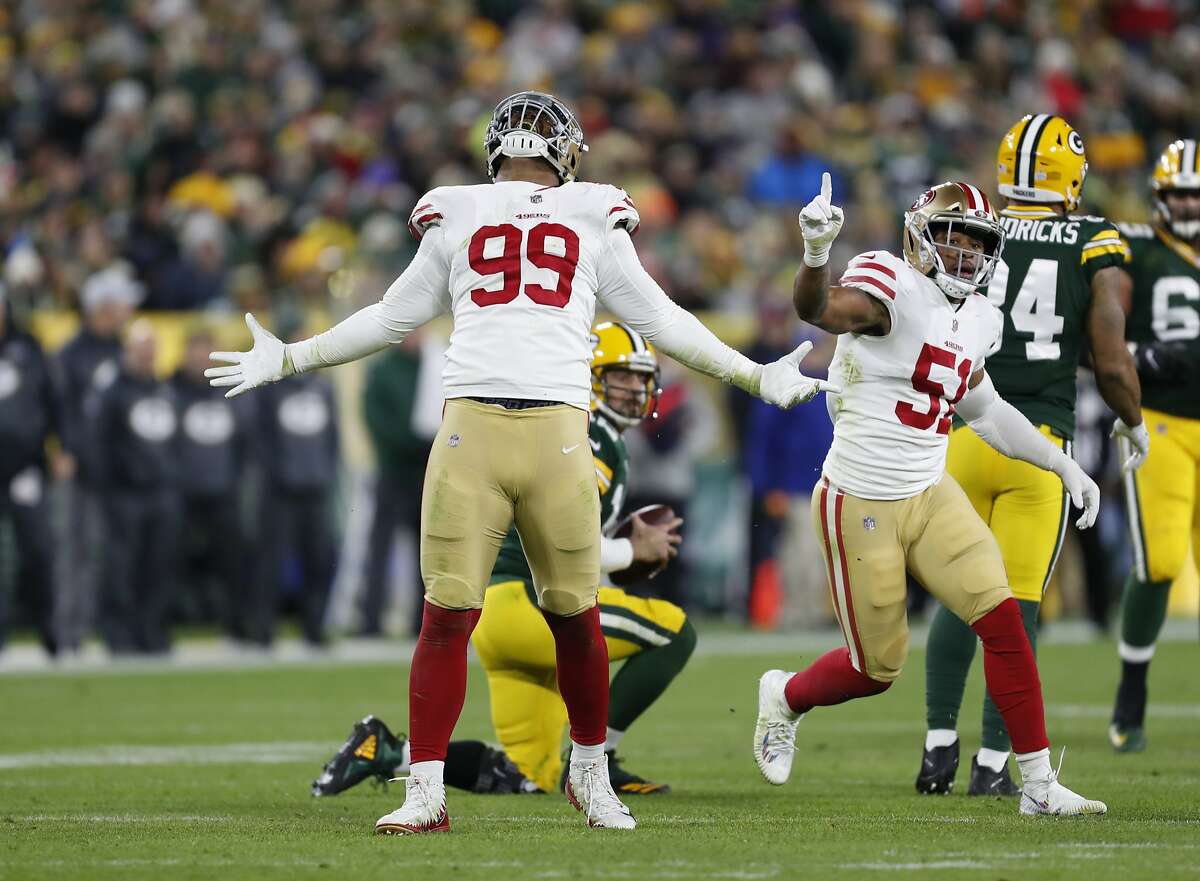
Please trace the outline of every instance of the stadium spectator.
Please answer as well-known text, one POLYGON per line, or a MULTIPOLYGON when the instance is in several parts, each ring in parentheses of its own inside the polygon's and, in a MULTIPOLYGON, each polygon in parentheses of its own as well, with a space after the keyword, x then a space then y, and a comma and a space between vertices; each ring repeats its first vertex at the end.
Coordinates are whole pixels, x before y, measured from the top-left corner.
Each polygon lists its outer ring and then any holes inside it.
POLYGON ((242 609, 259 604, 246 598, 263 587, 258 580, 247 576, 240 490, 250 452, 250 414, 242 399, 226 400, 220 390, 212 388, 202 373, 210 365, 209 353, 216 348, 214 335, 205 325, 195 326, 187 335, 183 363, 170 381, 178 408, 179 425, 175 454, 182 514, 179 571, 186 587, 180 591, 177 606, 184 606, 190 619, 221 620, 230 636, 240 642, 254 642, 263 636, 250 630, 242 609))
MULTIPOLYGON (((257 418, 256 435, 265 481, 260 524, 261 581, 265 592, 248 612, 257 641, 267 645, 274 637, 276 608, 289 585, 298 587, 302 635, 307 643, 317 647, 326 641, 325 616, 334 568, 335 548, 331 504, 337 476, 339 445, 337 410, 333 387, 328 378, 319 372, 293 376, 264 389, 252 402, 257 418)), ((289 342, 305 338, 300 321, 288 317, 279 336, 289 342)))
POLYGON ((126 333, 121 367, 114 381, 101 393, 96 409, 96 472, 99 476, 104 514, 103 542, 107 552, 101 627, 108 647, 114 653, 163 653, 170 649, 168 611, 175 594, 175 551, 179 520, 175 442, 178 421, 175 397, 169 385, 154 375, 159 343, 154 329, 147 319, 138 319, 126 333))
POLYGON ((72 472, 65 488, 66 515, 60 544, 63 549, 56 577, 56 628, 62 649, 77 651, 96 623, 97 606, 108 548, 101 541, 103 515, 100 492, 105 476, 99 453, 96 416, 99 397, 118 377, 122 353, 121 335, 142 295, 142 286, 133 278, 127 264, 115 263, 87 278, 81 292, 82 327, 57 355, 57 367, 63 383, 64 430, 63 437, 67 472, 72 472))
MULTIPOLYGON (((388 566, 397 529, 404 529, 415 540, 419 538, 421 499, 425 468, 432 439, 414 422, 422 367, 421 336, 415 333, 398 346, 393 346, 374 360, 369 369, 363 399, 363 413, 374 451, 378 470, 375 492, 375 505, 369 534, 364 589, 361 601, 360 635, 377 637, 383 633, 383 619, 388 592, 388 566)), ((406 574, 414 604, 407 617, 413 636, 419 632, 424 598, 418 555, 412 554, 406 574)))
POLYGON ((43 647, 52 657, 58 650, 53 624, 53 586, 51 562, 51 532, 46 501, 47 475, 46 442, 61 430, 60 396, 49 363, 36 339, 13 325, 12 307, 7 298, 4 286, 0 283, 0 526, 10 522, 18 566, 0 566, 0 649, 4 644, 12 617, 10 595, 17 601, 23 601, 40 635, 43 647))

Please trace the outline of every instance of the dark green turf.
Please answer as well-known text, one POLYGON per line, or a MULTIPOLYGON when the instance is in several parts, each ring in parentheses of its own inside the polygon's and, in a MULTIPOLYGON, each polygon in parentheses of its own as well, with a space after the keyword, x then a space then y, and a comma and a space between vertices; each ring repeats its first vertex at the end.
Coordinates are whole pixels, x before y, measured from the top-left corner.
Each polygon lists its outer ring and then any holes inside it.
MULTIPOLYGON (((1112 644, 1045 647, 1041 653, 1053 741, 1068 744, 1063 782, 1110 805, 1108 817, 1055 820, 1019 818, 1014 801, 919 797, 912 790, 923 733, 923 658, 916 652, 899 684, 884 696, 814 713, 801 724, 795 777, 786 787, 770 787, 760 780, 749 753, 758 674, 768 666, 798 664, 796 657, 697 657, 676 685, 631 734, 622 748, 631 769, 672 783, 673 795, 630 801, 641 826, 634 833, 590 832, 560 797, 478 797, 451 791, 452 834, 417 838, 375 837, 372 823, 402 799, 402 785, 386 793, 364 785, 335 799, 313 800, 307 786, 357 718, 372 710, 403 730, 406 671, 382 666, 278 668, 248 671, 2 676, 0 685, 0 879, 287 879, 778 878, 1078 879, 1082 881, 1195 878, 1200 874, 1200 699, 1196 644, 1163 644, 1155 660, 1151 711, 1147 754, 1114 756, 1105 742, 1105 724, 1117 667, 1112 644), (5 768, 14 753, 115 759, 121 747, 170 747, 163 764, 5 768), (271 756, 276 741, 293 744, 278 764, 198 764, 215 745, 245 744, 242 755, 271 756)), ((483 677, 474 667, 467 708, 457 734, 489 738, 483 677)), ((978 670, 970 692, 959 786, 965 790, 971 750, 978 744, 978 670)))

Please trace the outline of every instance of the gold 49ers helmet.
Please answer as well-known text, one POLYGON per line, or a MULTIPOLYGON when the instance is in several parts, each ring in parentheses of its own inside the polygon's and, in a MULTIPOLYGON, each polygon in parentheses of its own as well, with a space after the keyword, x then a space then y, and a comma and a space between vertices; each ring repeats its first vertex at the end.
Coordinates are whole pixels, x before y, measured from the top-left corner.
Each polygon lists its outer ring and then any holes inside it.
POLYGON ((929 189, 913 203, 905 214, 903 239, 905 256, 908 263, 924 275, 931 276, 940 289, 948 296, 961 300, 973 292, 983 292, 991 280, 1003 249, 1005 234, 997 215, 984 193, 973 185, 960 182, 946 182, 929 189), (953 243, 957 234, 964 234, 982 243, 982 252, 953 243), (946 233, 942 241, 936 243, 934 237, 940 232, 946 233))
POLYGON ((1156 220, 1169 231, 1181 239, 1190 240, 1200 237, 1200 219, 1178 219, 1173 217, 1165 198, 1167 192, 1182 190, 1200 191, 1200 152, 1197 148, 1197 140, 1183 139, 1171 143, 1165 150, 1156 164, 1151 177, 1151 185, 1154 192, 1156 220))
POLYGON ((594 326, 591 336, 593 354, 591 366, 591 406, 622 427, 629 428, 656 414, 660 391, 658 358, 654 346, 626 324, 617 322, 603 322, 594 326), (639 376, 642 381, 638 390, 621 390, 637 407, 637 413, 622 413, 611 403, 607 374, 614 369, 627 370, 639 376))
POLYGON ((1069 213, 1078 209, 1088 165, 1082 138, 1062 117, 1047 114, 1025 115, 1009 130, 1000 143, 997 159, 998 191, 1010 199, 1041 203, 1063 203, 1069 213))

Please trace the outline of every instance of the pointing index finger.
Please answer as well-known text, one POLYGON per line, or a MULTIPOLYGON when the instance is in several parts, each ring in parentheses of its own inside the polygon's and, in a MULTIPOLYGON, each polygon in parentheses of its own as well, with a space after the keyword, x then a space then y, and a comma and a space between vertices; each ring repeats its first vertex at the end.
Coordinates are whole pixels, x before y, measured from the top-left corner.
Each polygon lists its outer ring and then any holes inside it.
POLYGON ((832 188, 831 181, 831 174, 827 171, 823 172, 821 184, 821 194, 828 202, 831 198, 831 192, 832 188))

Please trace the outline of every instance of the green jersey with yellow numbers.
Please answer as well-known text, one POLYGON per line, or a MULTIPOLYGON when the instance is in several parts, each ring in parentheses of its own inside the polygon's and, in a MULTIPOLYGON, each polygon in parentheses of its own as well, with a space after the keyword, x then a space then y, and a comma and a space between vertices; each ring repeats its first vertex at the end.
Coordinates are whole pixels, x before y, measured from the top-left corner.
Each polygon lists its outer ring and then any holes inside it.
MULTIPOLYGON (((593 454, 596 477, 600 495, 602 532, 606 535, 615 527, 626 495, 628 472, 628 453, 620 431, 599 411, 591 413, 589 439, 593 454)), ((510 530, 501 547, 492 574, 491 583, 520 580, 533 581, 515 526, 510 530)))
POLYGON ((1046 424, 1061 437, 1071 439, 1075 431, 1076 370, 1086 343, 1086 319, 1091 301, 1091 285, 1094 275, 1105 267, 1125 265, 1130 253, 1114 225, 1102 217, 1061 215, 1046 207, 1010 206, 999 214, 1006 233, 1002 256, 988 289, 988 299, 1004 313, 1004 328, 999 349, 987 358, 986 369, 1000 395, 1036 425, 1046 424))
MULTIPOLYGON (((1126 339, 1142 344, 1157 342, 1183 343, 1193 361, 1200 363, 1200 253, 1182 241, 1157 228, 1142 224, 1120 224, 1119 228, 1130 245, 1133 257, 1127 268, 1133 280, 1132 311, 1126 323, 1126 339)), ((1193 371, 1183 377, 1168 382, 1142 379, 1142 404, 1146 407, 1184 418, 1200 419, 1200 373, 1193 371)))

